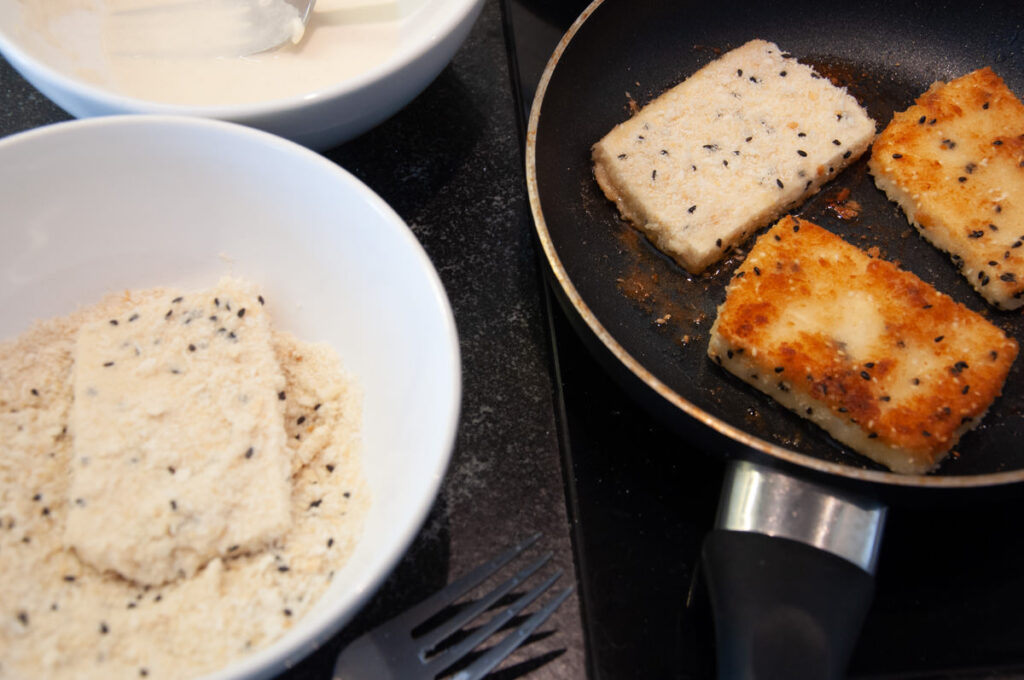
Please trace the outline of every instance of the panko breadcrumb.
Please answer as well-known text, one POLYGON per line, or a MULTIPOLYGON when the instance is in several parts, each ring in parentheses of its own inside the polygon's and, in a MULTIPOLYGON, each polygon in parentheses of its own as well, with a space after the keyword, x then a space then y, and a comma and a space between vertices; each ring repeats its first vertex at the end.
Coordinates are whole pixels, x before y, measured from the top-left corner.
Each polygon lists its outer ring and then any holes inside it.
POLYGON ((117 294, 67 317, 40 322, 18 338, 0 343, 0 574, 0 677, 12 680, 106 678, 188 678, 214 671, 278 639, 313 606, 355 547, 370 500, 363 476, 359 450, 361 394, 329 346, 303 343, 285 333, 273 332, 271 344, 285 381, 275 397, 283 408, 291 524, 280 538, 250 552, 228 545, 227 555, 213 557, 190 578, 174 580, 159 586, 144 585, 98 569, 80 559, 64 542, 64 528, 75 499, 68 494, 73 442, 68 426, 73 397, 72 360, 77 330, 86 322, 125 317, 134 306, 175 294, 164 289, 117 294))

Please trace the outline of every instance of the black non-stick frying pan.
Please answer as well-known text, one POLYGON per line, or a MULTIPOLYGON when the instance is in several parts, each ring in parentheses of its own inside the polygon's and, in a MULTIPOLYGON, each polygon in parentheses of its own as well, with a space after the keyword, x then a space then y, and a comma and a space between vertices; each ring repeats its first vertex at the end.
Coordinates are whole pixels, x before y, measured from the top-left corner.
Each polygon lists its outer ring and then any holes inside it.
MULTIPOLYGON (((589 147, 639 107, 722 53, 753 38, 767 39, 846 86, 882 127, 937 80, 948 80, 983 66, 991 66, 1019 96, 1024 96, 1024 4, 1018 0, 980 2, 883 0, 837 3, 803 0, 763 2, 660 0, 598 0, 588 7, 558 45, 538 88, 528 131, 527 174, 533 215, 558 296, 582 335, 609 370, 652 411, 684 436, 698 439, 708 450, 774 464, 818 482, 886 495, 913 488, 974 488, 1024 482, 1024 389, 1019 359, 983 424, 963 437, 954 454, 933 474, 918 476, 895 475, 839 444, 821 430, 715 366, 706 358, 707 334, 729 279, 746 252, 745 247, 702 276, 690 276, 624 221, 595 185, 589 147)), ((900 210, 873 185, 864 157, 794 212, 835 232, 861 248, 877 247, 880 253, 986 317, 1024 344, 1024 314, 993 310, 975 293, 943 254, 918 237, 900 210)))

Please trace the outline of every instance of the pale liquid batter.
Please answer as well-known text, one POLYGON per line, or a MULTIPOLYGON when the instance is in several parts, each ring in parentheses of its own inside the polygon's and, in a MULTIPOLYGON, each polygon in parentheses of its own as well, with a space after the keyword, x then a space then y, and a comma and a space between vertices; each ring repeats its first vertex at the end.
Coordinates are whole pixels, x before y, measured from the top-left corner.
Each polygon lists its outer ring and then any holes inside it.
POLYGON ((119 94, 167 104, 224 106, 310 95, 379 66, 393 56, 403 38, 430 8, 424 0, 319 0, 303 33, 296 32, 297 43, 287 42, 277 49, 247 56, 222 57, 199 48, 197 42, 222 30, 229 15, 211 10, 204 31, 195 11, 181 12, 182 20, 168 29, 181 37, 172 41, 174 49, 147 48, 150 41, 137 39, 144 29, 134 32, 124 29, 129 18, 140 10, 176 2, 191 3, 195 0, 12 0, 21 14, 23 28, 17 37, 30 52, 63 73, 81 78, 119 94))

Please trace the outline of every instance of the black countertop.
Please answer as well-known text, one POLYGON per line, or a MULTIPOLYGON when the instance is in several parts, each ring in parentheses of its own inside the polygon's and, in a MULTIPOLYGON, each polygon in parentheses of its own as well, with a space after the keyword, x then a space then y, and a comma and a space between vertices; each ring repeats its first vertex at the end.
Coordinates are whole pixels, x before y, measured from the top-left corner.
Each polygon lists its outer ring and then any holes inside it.
MULTIPOLYGON (((282 678, 290 680, 324 680, 340 647, 363 631, 405 609, 508 544, 539 530, 545 534, 535 551, 553 550, 553 564, 565 570, 564 584, 576 581, 559 450, 552 365, 545 319, 542 282, 531 239, 518 123, 499 2, 488 1, 474 29, 452 62, 426 90, 398 114, 366 134, 325 154, 375 190, 409 225, 430 256, 448 292, 459 332, 463 366, 463 402, 456 446, 443 490, 417 539, 382 589, 340 635, 282 678)), ((583 676, 583 637, 577 597, 573 595, 495 677, 567 678, 583 676)), ((28 85, 6 62, 0 60, 0 136, 67 119, 68 115, 28 85)))
MULTIPOLYGON (((280 677, 284 680, 323 680, 338 650, 355 636, 418 601, 499 548, 534 531, 544 531, 542 546, 580 589, 531 640, 492 676, 496 678, 705 678, 713 675, 713 638, 697 566, 701 540, 712 523, 724 464, 666 429, 627 397, 588 353, 549 292, 532 229, 523 172, 524 121, 536 83, 552 48, 586 1, 488 0, 469 38, 439 78, 401 112, 368 133, 325 154, 369 185, 407 221, 435 264, 450 297, 460 335, 464 381, 462 416, 451 467, 431 514, 404 559, 362 612, 322 649, 280 677)), ((1024 503, 1013 501, 993 505, 893 509, 879 570, 877 596, 851 670, 856 677, 1014 677, 1024 666, 1024 568, 1024 544, 1016 528, 1024 503)), ((0 136, 69 118, 0 61, 0 136)))

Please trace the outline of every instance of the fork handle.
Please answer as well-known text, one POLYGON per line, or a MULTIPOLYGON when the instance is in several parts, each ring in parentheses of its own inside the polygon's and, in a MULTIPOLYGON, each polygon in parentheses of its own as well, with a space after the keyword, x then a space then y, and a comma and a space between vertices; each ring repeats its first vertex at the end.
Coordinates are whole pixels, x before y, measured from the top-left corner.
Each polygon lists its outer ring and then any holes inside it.
POLYGON ((707 536, 703 546, 702 561, 715 623, 719 679, 756 679, 819 680, 845 677, 848 662, 873 595, 874 579, 870 574, 845 559, 798 541, 751 532, 716 529, 707 536))

